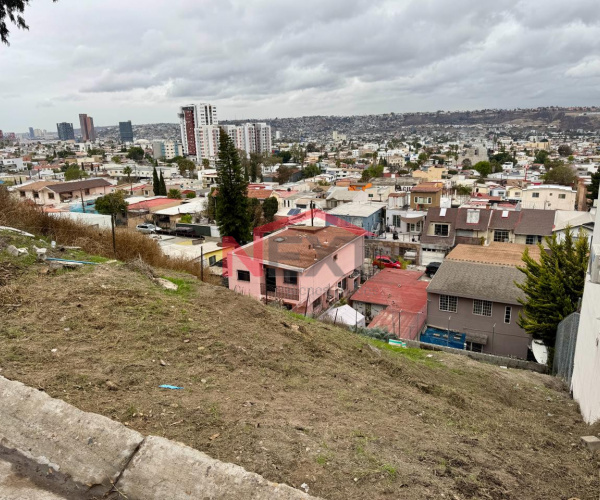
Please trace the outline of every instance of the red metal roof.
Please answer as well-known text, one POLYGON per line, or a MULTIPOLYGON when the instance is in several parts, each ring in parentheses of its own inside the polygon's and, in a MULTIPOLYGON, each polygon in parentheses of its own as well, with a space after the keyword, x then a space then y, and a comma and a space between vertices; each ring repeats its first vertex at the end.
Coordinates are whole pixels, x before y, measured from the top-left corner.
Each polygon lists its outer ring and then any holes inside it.
POLYGON ((412 312, 416 313, 422 311, 426 304, 427 300, 427 294, 426 290, 428 282, 419 280, 425 273, 418 271, 412 271, 386 268, 381 271, 362 285, 358 291, 351 296, 351 302, 357 301, 374 304, 379 304, 395 307, 404 311, 412 312))

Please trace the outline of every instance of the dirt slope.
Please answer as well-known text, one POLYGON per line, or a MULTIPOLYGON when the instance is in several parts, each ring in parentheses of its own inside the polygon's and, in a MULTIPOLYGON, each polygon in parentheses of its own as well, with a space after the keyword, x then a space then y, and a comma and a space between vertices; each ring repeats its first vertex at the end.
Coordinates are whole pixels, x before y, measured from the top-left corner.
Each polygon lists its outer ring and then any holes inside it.
POLYGON ((156 285, 145 272, 114 263, 56 274, 40 274, 37 264, 15 273, 14 266, 4 273, 4 288, 0 288, 0 374, 44 390, 83 409, 107 415, 140 431, 179 440, 224 461, 234 462, 269 479, 299 487, 306 483, 310 493, 329 499, 411 499, 466 498, 521 499, 596 498, 599 490, 598 460, 579 445, 579 436, 600 432, 600 426, 589 428, 582 422, 576 406, 554 378, 477 363, 462 357, 414 350, 391 350, 341 329, 307 321, 222 289, 179 276, 180 291, 169 292, 156 285), (182 390, 160 389, 161 383, 182 386, 182 390))

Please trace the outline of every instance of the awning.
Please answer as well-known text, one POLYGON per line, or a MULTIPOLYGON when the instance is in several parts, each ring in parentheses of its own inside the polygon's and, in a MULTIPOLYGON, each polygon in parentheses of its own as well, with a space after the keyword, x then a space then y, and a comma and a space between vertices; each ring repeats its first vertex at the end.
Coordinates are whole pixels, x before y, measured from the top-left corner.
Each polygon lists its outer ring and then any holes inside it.
POLYGON ((488 338, 487 334, 472 332, 473 333, 466 332, 466 341, 473 342, 478 344, 487 345, 487 340, 488 338))
POLYGON ((409 223, 416 223, 420 222, 424 220, 424 216, 420 216, 412 217, 401 216, 401 220, 404 222, 409 223))

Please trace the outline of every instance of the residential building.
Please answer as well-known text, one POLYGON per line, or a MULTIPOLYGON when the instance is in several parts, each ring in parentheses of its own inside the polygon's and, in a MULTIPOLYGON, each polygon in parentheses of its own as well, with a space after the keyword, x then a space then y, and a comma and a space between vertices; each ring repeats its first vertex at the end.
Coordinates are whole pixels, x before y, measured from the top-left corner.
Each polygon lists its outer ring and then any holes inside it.
POLYGON ((521 209, 523 210, 493 210, 488 229, 487 241, 492 242, 512 243, 533 245, 544 241, 544 237, 552 235, 555 217, 555 210, 521 209))
POLYGON ((574 236, 578 235, 580 230, 587 238, 591 246, 595 222, 595 214, 590 212, 574 211, 567 211, 557 210, 555 214, 553 233, 557 234, 559 241, 563 241, 568 227, 574 236))
POLYGON ((554 210, 574 210, 576 207, 576 201, 577 191, 569 186, 549 185, 532 185, 527 187, 522 190, 522 207, 531 209, 554 210))
POLYGON ((81 114, 79 115, 81 134, 83 142, 94 142, 96 139, 96 134, 92 117, 90 117, 86 114, 81 114))
POLYGON ((450 250, 455 246, 456 230, 456 223, 458 212, 458 208, 443 208, 435 207, 428 210, 421 236, 421 265, 427 265, 432 262, 438 262, 442 261, 450 250))
POLYGON ((352 202, 339 205, 335 208, 331 209, 328 213, 357 227, 365 229, 372 235, 376 235, 383 231, 384 221, 383 215, 386 205, 382 203, 374 202, 358 203, 360 202, 352 202))
POLYGON ((410 208, 414 210, 426 210, 431 208, 440 207, 443 188, 443 184, 440 182, 426 182, 413 187, 412 186, 411 193, 410 208))
POLYGON ((600 242, 600 210, 596 210, 595 223, 589 264, 587 269, 574 357, 574 365, 571 386, 573 397, 579 404, 580 410, 585 422, 592 424, 600 419, 600 386, 597 382, 600 378, 600 242))
POLYGON ((62 141, 75 140, 73 125, 72 123, 62 122, 57 124, 58 139, 62 141))
MULTIPOLYGON (((433 328, 466 335, 466 349, 485 353, 526 359, 531 338, 517 323, 522 307, 518 300, 525 297, 515 283, 522 283, 526 276, 517 268, 526 245, 516 245, 506 246, 497 244, 489 247, 458 245, 447 257, 437 271, 427 289, 428 298, 427 325, 433 328)), ((539 258, 539 250, 535 247, 529 249, 532 257, 539 258)))
POLYGON ((229 288, 243 294, 252 296, 259 300, 276 301, 289 308, 299 310, 310 315, 318 314, 340 298, 349 294, 358 287, 361 269, 364 258, 364 231, 349 228, 313 226, 292 226, 268 235, 233 251, 228 256, 229 288))
POLYGON ((115 191, 115 186, 105 179, 95 178, 60 183, 58 182, 40 181, 20 186, 15 189, 21 200, 31 200, 37 205, 53 205, 70 202, 76 199, 88 199, 104 195, 115 191))
POLYGON ((218 148, 218 122, 216 106, 206 103, 200 104, 192 104, 181 107, 178 115, 180 122, 181 141, 183 146, 183 151, 186 156, 194 156, 199 164, 203 158, 211 159, 211 156, 202 156, 210 153, 214 157, 218 148), (216 143, 214 140, 216 130, 216 143))
POLYGON ((162 140, 158 141, 153 141, 153 158, 158 159, 164 158, 166 160, 170 160, 178 156, 183 156, 184 154, 182 144, 177 141, 173 141, 162 140))
POLYGON ((21 172, 27 169, 27 167, 22 158, 8 158, 0 159, 0 172, 4 171, 11 172, 21 172))
POLYGON ((265 123, 248 123, 241 125, 224 125, 223 128, 231 138, 235 145, 236 149, 244 151, 249 155, 251 153, 271 153, 272 149, 271 138, 271 127, 265 123))
POLYGON ((433 165, 431 166, 425 166, 418 170, 414 170, 411 174, 413 178, 420 179, 424 182, 440 181, 448 176, 448 170, 447 166, 443 165, 433 165))
POLYGON ((131 144, 134 140, 134 137, 132 125, 131 121, 127 121, 125 122, 119 122, 119 127, 120 139, 122 143, 131 142, 131 144))
POLYGON ((351 296, 350 303, 355 310, 364 315, 370 328, 382 328, 391 334, 395 334, 398 338, 414 340, 418 339, 426 320, 427 288, 429 282, 422 280, 423 272, 397 269, 383 269, 378 273, 368 280, 351 296))

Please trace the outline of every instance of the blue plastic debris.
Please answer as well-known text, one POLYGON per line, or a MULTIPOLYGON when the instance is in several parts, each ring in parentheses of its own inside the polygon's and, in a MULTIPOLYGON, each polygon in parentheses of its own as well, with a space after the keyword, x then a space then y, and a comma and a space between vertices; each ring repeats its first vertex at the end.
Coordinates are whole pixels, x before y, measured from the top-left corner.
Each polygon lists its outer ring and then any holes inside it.
POLYGON ((161 385, 158 387, 163 388, 177 390, 183 389, 183 387, 176 386, 170 385, 161 385))

